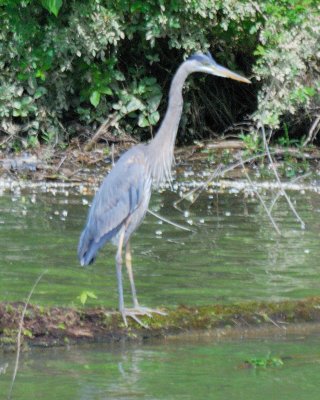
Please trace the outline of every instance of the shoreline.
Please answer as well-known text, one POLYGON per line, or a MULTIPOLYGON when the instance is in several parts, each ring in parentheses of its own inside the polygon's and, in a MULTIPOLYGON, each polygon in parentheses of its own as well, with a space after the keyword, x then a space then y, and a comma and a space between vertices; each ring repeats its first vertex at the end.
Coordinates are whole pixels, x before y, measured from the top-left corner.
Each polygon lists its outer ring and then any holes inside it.
MULTIPOLYGON (((215 339, 228 338, 236 338, 286 335, 298 333, 320 333, 320 297, 311 297, 300 300, 292 300, 277 302, 251 302, 223 305, 214 305, 195 307, 181 306, 171 309, 163 309, 168 314, 164 316, 154 314, 152 318, 145 316, 141 317, 142 322, 149 327, 144 328, 131 319, 128 320, 129 327, 124 326, 120 313, 109 309, 99 308, 84 309, 65 307, 55 307, 47 308, 29 303, 23 323, 22 336, 22 347, 50 347, 102 342, 111 343, 127 341, 143 341, 155 339, 177 340, 188 337, 207 337, 215 339)), ((5 351, 14 351, 16 347, 16 340, 24 303, 0 303, 0 350, 5 351)))

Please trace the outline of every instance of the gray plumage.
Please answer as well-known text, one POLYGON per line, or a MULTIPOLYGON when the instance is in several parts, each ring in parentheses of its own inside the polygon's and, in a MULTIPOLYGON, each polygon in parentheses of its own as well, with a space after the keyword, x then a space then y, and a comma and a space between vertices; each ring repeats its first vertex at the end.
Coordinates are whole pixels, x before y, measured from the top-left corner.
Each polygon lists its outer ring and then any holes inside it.
POLYGON ((165 116, 155 137, 147 144, 140 144, 133 147, 122 155, 109 174, 105 178, 95 196, 88 217, 86 225, 81 235, 78 247, 78 255, 81 265, 85 266, 93 262, 99 250, 109 241, 117 247, 116 264, 119 298, 119 309, 127 326, 127 315, 143 325, 137 315, 149 315, 153 312, 162 313, 156 310, 140 307, 137 299, 132 270, 130 246, 129 241, 132 234, 141 223, 147 211, 151 193, 152 184, 159 185, 162 181, 171 179, 171 169, 174 158, 173 154, 175 141, 183 106, 182 88, 187 76, 194 72, 201 72, 233 79, 244 82, 251 83, 247 79, 217 64, 210 54, 197 53, 181 64, 173 78, 169 94, 169 103, 165 116), (122 280, 122 249, 124 245, 126 250, 126 264, 131 286, 134 309, 128 309, 124 307, 122 280))
POLYGON ((150 169, 146 160, 145 152, 147 148, 145 144, 141 144, 132 148, 121 157, 111 171, 105 178, 95 196, 89 214, 87 224, 80 238, 78 249, 78 255, 82 266, 87 265, 93 262, 98 251, 106 242, 110 241, 117 246, 119 231, 125 228, 124 244, 128 241, 131 235, 141 222, 147 210, 150 198, 152 181, 150 169))

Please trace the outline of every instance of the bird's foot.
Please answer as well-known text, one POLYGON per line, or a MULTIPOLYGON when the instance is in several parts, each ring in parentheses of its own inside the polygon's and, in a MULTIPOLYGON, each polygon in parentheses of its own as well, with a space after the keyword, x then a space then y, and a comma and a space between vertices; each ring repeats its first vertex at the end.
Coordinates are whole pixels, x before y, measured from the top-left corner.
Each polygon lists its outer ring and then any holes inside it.
POLYGON ((153 309, 148 307, 144 307, 139 305, 135 305, 131 310, 133 310, 135 311, 137 315, 147 315, 148 317, 152 317, 152 314, 156 314, 166 316, 167 314, 167 313, 161 310, 157 309, 153 309))
POLYGON ((156 314, 165 316, 166 315, 167 315, 164 311, 156 309, 152 309, 147 307, 136 306, 133 308, 125 308, 120 311, 122 315, 123 320, 126 327, 128 326, 127 321, 127 317, 131 317, 134 320, 140 325, 145 328, 148 328, 148 325, 144 324, 138 316, 147 316, 151 318, 153 313, 156 314))

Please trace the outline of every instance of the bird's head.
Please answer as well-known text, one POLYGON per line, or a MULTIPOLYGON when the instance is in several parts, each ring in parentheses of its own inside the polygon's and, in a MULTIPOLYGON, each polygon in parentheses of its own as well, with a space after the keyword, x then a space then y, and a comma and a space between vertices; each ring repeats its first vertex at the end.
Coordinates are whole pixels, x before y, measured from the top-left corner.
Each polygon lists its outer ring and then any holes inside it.
POLYGON ((190 72, 201 72, 221 77, 233 79, 241 82, 248 83, 252 83, 248 79, 222 66, 217 63, 209 52, 205 54, 201 53, 196 53, 187 59, 187 61, 190 66, 190 72))

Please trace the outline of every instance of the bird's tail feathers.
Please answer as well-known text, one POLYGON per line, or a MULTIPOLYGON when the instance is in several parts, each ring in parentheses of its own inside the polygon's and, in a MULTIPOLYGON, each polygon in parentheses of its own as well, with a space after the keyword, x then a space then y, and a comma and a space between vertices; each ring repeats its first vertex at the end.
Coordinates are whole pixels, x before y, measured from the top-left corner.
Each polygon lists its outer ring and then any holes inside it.
POLYGON ((99 239, 100 240, 96 241, 94 236, 93 236, 88 228, 85 228, 81 235, 79 242, 78 249, 78 256, 81 266, 86 266, 92 264, 95 260, 97 254, 100 249, 105 243, 109 241, 115 236, 116 236, 120 228, 120 226, 110 231, 99 239))

